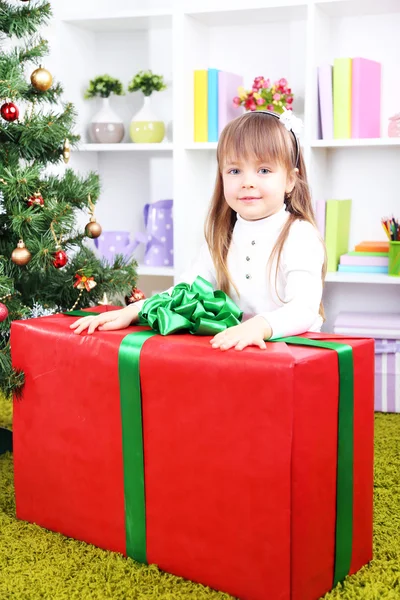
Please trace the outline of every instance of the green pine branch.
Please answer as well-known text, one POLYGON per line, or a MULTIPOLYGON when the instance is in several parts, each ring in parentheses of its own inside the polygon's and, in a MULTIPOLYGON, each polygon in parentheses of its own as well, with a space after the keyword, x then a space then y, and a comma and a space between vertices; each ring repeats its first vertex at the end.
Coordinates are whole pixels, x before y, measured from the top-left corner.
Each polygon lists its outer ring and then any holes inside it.
POLYGON ((9 36, 14 36, 21 38, 27 35, 33 35, 39 28, 47 23, 52 15, 50 2, 30 2, 26 5, 18 6, 10 2, 4 0, 0 0, 0 31, 9 36))
MULTIPOLYGON (((40 163, 56 163, 62 160, 62 155, 65 138, 68 138, 72 147, 79 141, 80 137, 71 133, 71 129, 75 121, 76 115, 73 105, 69 103, 65 105, 64 112, 59 114, 52 112, 44 114, 42 110, 32 114, 26 114, 23 120, 9 123, 0 123, 0 158, 8 152, 10 145, 18 145, 19 157, 29 161, 34 160, 40 163)), ((7 162, 5 155, 3 162, 7 162)))

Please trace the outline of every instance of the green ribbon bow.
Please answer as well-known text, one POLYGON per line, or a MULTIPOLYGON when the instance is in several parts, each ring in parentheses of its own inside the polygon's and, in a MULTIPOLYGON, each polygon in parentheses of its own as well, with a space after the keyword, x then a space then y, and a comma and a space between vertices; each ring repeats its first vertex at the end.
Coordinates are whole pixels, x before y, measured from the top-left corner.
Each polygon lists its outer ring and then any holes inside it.
POLYGON ((243 314, 235 303, 222 291, 213 291, 212 285, 202 277, 198 276, 192 285, 182 283, 175 286, 170 295, 165 292, 156 295, 146 300, 139 315, 140 323, 149 326, 160 335, 167 335, 178 332, 189 332, 196 335, 214 335, 228 328, 240 324, 243 314))

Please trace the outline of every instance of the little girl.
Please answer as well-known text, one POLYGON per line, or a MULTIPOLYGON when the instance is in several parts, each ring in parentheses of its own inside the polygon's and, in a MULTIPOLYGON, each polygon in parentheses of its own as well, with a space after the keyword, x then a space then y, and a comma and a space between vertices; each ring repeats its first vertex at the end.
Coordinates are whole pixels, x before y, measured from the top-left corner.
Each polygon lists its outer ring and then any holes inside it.
MULTIPOLYGON (((198 275, 209 281, 213 287, 228 293, 244 313, 243 322, 216 335, 210 342, 213 348, 241 350, 250 345, 266 348, 265 340, 320 330, 323 321, 322 294, 326 265, 324 245, 315 224, 304 162, 299 142, 293 129, 298 121, 289 110, 280 115, 266 111, 256 111, 243 114, 226 125, 218 143, 217 156, 218 166, 216 183, 205 227, 206 243, 202 246, 197 260, 190 270, 178 279, 191 285, 198 275)), ((90 334, 97 328, 101 330, 121 329, 137 322, 144 300, 119 310, 81 318, 70 326, 78 334, 85 330, 90 334)))

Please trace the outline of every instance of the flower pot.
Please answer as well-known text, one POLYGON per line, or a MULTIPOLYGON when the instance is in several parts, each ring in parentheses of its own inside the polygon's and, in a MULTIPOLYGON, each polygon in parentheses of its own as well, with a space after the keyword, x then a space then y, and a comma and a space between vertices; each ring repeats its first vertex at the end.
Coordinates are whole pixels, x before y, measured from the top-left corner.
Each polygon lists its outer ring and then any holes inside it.
POLYGON ((137 114, 134 115, 130 124, 130 137, 134 143, 159 143, 164 139, 165 131, 165 127, 164 122, 156 118, 150 107, 150 96, 144 96, 144 104, 137 114))
POLYGON ((102 98, 102 105, 100 110, 95 114, 90 123, 89 128, 89 133, 91 141, 95 143, 118 143, 122 141, 125 132, 123 122, 111 107, 109 98, 102 98))

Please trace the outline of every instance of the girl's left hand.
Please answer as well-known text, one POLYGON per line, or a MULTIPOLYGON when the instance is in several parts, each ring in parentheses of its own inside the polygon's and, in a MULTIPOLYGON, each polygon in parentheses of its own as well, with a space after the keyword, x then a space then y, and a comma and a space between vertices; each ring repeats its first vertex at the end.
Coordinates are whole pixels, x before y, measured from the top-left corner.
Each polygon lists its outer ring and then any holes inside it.
POLYGON ((243 350, 246 346, 255 345, 262 349, 266 349, 266 345, 263 339, 268 339, 272 334, 271 328, 266 320, 261 316, 256 316, 241 324, 229 328, 217 334, 210 342, 213 348, 218 348, 221 350, 227 350, 234 347, 237 350, 243 350))

